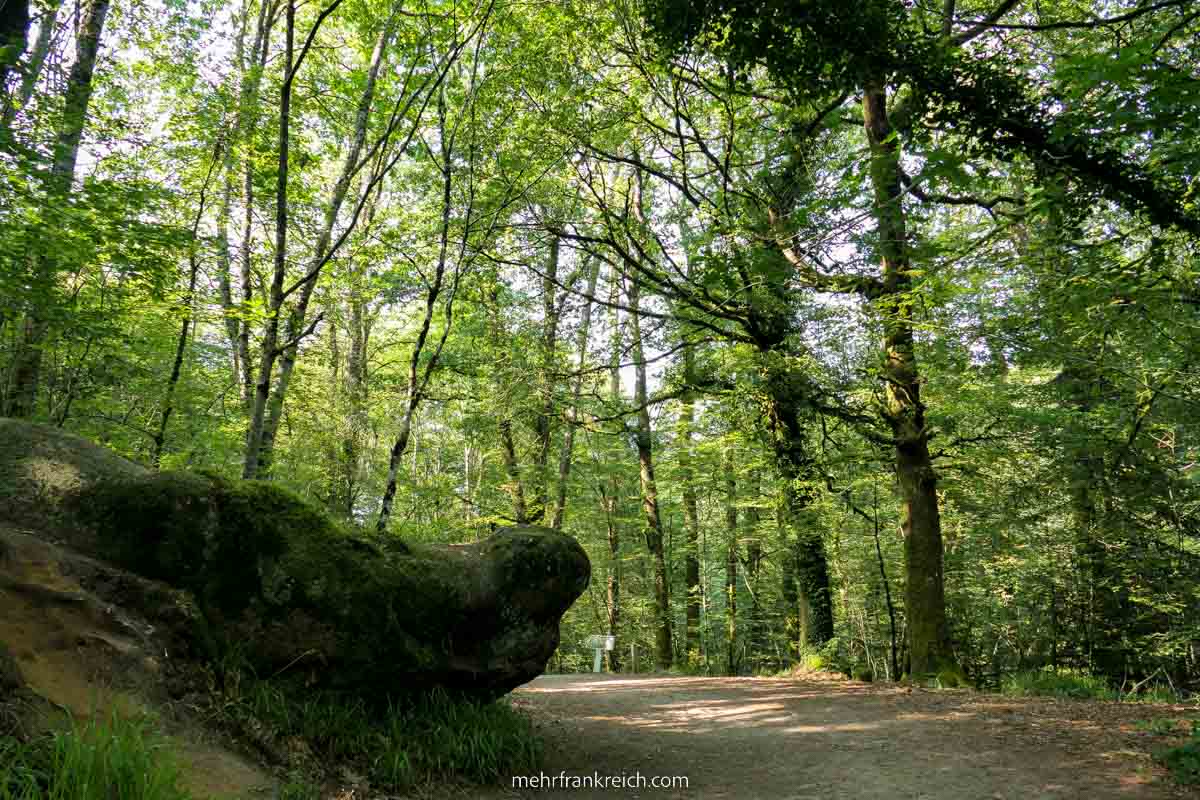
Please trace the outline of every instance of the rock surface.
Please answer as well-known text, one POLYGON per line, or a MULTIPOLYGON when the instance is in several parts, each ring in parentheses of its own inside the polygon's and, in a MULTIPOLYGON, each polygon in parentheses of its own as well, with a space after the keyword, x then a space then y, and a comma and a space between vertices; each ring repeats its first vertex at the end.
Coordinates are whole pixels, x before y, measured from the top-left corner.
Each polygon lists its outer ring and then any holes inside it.
POLYGON ((591 568, 583 549, 570 537, 538 527, 507 528, 473 545, 405 547, 363 536, 274 484, 225 480, 213 475, 177 472, 151 473, 97 446, 58 430, 0 419, 0 519, 90 557, 109 562, 140 576, 186 592, 195 603, 169 602, 172 593, 129 592, 131 602, 149 606, 130 610, 167 618, 172 647, 206 657, 239 655, 262 675, 303 674, 306 682, 378 696, 438 687, 489 697, 500 695, 540 674, 558 644, 558 619, 587 587, 591 568))

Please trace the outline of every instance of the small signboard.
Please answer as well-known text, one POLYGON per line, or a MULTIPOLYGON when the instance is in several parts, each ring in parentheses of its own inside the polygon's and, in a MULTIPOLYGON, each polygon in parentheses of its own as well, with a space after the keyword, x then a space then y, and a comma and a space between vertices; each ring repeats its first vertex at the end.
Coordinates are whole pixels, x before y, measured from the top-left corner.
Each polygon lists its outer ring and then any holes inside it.
POLYGON ((604 651, 610 651, 614 649, 615 645, 615 636, 597 635, 591 635, 585 641, 585 646, 594 650, 594 659, 593 672, 597 673, 601 672, 601 658, 604 651))
POLYGON ((588 648, 600 650, 610 651, 615 648, 615 636, 594 635, 587 638, 585 644, 588 648))

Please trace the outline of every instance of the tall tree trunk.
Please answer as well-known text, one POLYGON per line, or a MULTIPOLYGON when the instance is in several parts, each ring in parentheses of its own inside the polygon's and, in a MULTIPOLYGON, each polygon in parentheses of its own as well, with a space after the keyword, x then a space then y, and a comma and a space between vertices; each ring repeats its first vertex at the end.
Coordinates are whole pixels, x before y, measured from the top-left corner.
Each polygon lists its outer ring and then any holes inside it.
POLYGON ((764 622, 761 604, 759 578, 763 555, 760 527, 760 512, 757 504, 760 498, 760 479, 757 470, 750 472, 748 487, 744 494, 753 501, 746 507, 743 517, 745 522, 746 536, 745 583, 750 596, 750 604, 747 635, 748 652, 757 654, 765 650, 764 622))
POLYGON ((353 516, 359 492, 358 481, 362 448, 369 425, 367 405, 368 397, 367 348, 369 342, 371 319, 366 305, 363 266, 356 260, 351 267, 351 282, 347 304, 349 313, 348 328, 350 346, 343 375, 336 390, 344 397, 346 406, 346 427, 342 437, 331 503, 332 507, 349 518, 353 516))
POLYGON ((252 43, 247 54, 245 43, 252 2, 248 0, 244 5, 235 44, 235 60, 239 70, 238 105, 226 144, 224 186, 217 226, 219 244, 218 285, 225 329, 232 353, 233 380, 238 387, 243 407, 247 411, 253 385, 252 364, 249 351, 249 329, 246 312, 252 299, 251 270, 251 255, 253 207, 253 137, 245 135, 256 119, 258 101, 276 3, 260 2, 252 43), (238 259, 242 294, 240 302, 234 299, 232 273, 234 257, 229 230, 233 217, 234 179, 239 167, 239 158, 243 172, 244 225, 241 235, 241 251, 238 259))
POLYGON ((945 607, 943 565, 943 546, 937 495, 937 478, 929 452, 925 408, 920 397, 920 381, 914 345, 911 257, 903 199, 899 146, 887 115, 885 82, 881 79, 867 82, 863 94, 863 118, 870 149, 870 178, 874 193, 873 213, 876 221, 882 272, 881 291, 873 303, 883 318, 884 344, 885 416, 896 442, 896 468, 902 501, 902 525, 905 537, 906 573, 906 605, 911 672, 915 676, 958 669, 951 647, 945 607))
POLYGON ((726 479, 726 505, 725 516, 728 539, 726 553, 725 587, 726 643, 726 675, 736 675, 738 671, 738 663, 736 655, 737 637, 737 583, 739 547, 739 533, 737 503, 736 471, 731 449, 727 454, 725 467, 726 479))
MULTIPOLYGON (((79 150, 93 88, 93 77, 105 22, 109 8, 109 0, 94 0, 81 9, 76 42, 76 55, 64 91, 64 106, 56 137, 49 179, 49 192, 52 202, 64 202, 73 182, 79 150)), ((45 339, 49 331, 49 323, 36 307, 27 312, 23 333, 23 339, 18 348, 12 370, 11 388, 4 411, 5 416, 29 418, 35 413, 45 339)), ((38 252, 34 272, 39 288, 48 293, 52 292, 57 265, 52 256, 38 252)))
POLYGON ((529 524, 533 521, 529 513, 525 498, 516 451, 511 419, 505 417, 498 422, 498 429, 501 441, 502 457, 508 481, 507 489, 512 497, 515 523, 519 525, 529 524))
MULTIPOLYGON (((690 663, 698 663, 700 656, 700 635, 702 598, 699 555, 700 541, 700 530, 695 482, 692 434, 695 421, 695 396, 690 390, 682 395, 678 432, 679 444, 679 472, 685 532, 684 565, 686 599, 685 616, 684 658, 690 663)), ((691 347, 684 347, 683 352, 683 379, 686 386, 694 382, 694 353, 691 347)))
POLYGON ((156 469, 160 469, 169 421, 173 413, 176 389, 181 376, 185 354, 193 319, 196 286, 199 272, 199 230, 206 208, 206 202, 211 180, 221 161, 221 149, 219 145, 214 153, 212 162, 199 196, 198 206, 191 231, 188 284, 180 305, 183 317, 172 364, 161 407, 159 426, 153 437, 152 466, 156 469))
POLYGON ((7 105, 9 100, 6 88, 8 82, 9 74, 17 64, 25 50, 30 22, 29 7, 29 0, 7 0, 0 8, 0 100, 6 104, 5 122, 8 118, 7 105))
POLYGON ((288 180, 291 100, 294 75, 295 0, 286 0, 286 30, 283 69, 284 78, 281 88, 278 133, 278 168, 276 186, 276 230, 273 277, 269 293, 269 312, 261 346, 260 360, 246 440, 243 478, 252 479, 258 477, 263 434, 273 370, 278 354, 278 343, 286 268, 288 213, 288 180))
POLYGON ((799 406, 803 398, 803 390, 791 372, 768 367, 766 371, 767 385, 764 399, 776 466, 784 482, 779 516, 787 549, 796 600, 788 606, 790 638, 802 656, 809 648, 819 648, 834 637, 833 618, 827 557, 822 537, 811 509, 816 493, 812 483, 816 477, 805 439, 806 432, 801 419, 799 406))
MULTIPOLYGON (((607 634, 615 637, 618 632, 620 617, 621 578, 619 505, 620 481, 614 470, 607 479, 607 490, 602 485, 602 499, 607 528, 608 550, 608 572, 606 592, 607 620, 607 634)), ((620 295, 621 275, 615 267, 609 272, 609 323, 610 327, 609 368, 609 398, 613 408, 619 407, 622 402, 620 372, 622 340, 618 306, 620 295)), ((607 652, 609 670, 614 673, 619 671, 621 658, 619 647, 607 652)))
POLYGON ((425 394, 438 363, 453 324, 453 312, 459 281, 465 266, 461 261, 456 263, 450 286, 446 288, 446 275, 449 264, 449 253, 454 177, 455 137, 448 125, 444 89, 439 91, 438 110, 438 129, 441 154, 442 192, 442 210, 438 257, 432 284, 427 288, 424 316, 410 357, 405 405, 397 438, 390 452, 387 479, 376 530, 383 533, 387 528, 397 487, 400 462, 408 443, 417 409, 425 394), (438 300, 444 290, 448 294, 443 308, 444 326, 422 372, 418 372, 419 363, 424 353, 438 300))
POLYGON ((307 321, 307 312, 322 267, 328 257, 334 228, 354 176, 359 169, 375 95, 378 76, 394 32, 397 14, 395 9, 384 25, 374 46, 365 84, 357 106, 354 131, 338 177, 326 202, 322 226, 318 234, 313 253, 304 268, 305 281, 300 290, 300 296, 288 317, 286 329, 287 344, 281 352, 279 374, 271 394, 269 408, 261 438, 260 469, 268 471, 273 461, 275 440, 282 417, 287 392, 299 352, 299 346, 307 321))
POLYGON ((535 439, 533 489, 529 510, 529 515, 532 520, 545 524, 552 514, 548 504, 549 488, 548 464, 551 447, 555 409, 553 390, 559 319, 559 307, 556 300, 557 292, 557 279, 560 257, 560 242, 557 236, 552 235, 547 263, 543 277, 543 322, 542 359, 539 392, 540 406, 534 424, 535 439))
POLYGON ((573 457, 573 448, 578 417, 578 408, 582 392, 591 324, 592 300, 598 283, 599 267, 599 259, 593 259, 588 271, 586 295, 582 312, 581 324, 576 343, 578 358, 572 389, 572 398, 568 421, 560 454, 558 476, 557 493, 554 505, 549 517, 549 527, 555 530, 561 530, 565 514, 566 499, 573 457))
MULTIPOLYGON (((46 9, 38 23, 38 35, 25 63, 18 95, 17 102, 10 102, 4 110, 3 129, 10 129, 17 111, 26 107, 32 98, 43 71, 50 49, 59 14, 63 4, 62 0, 53 0, 50 7, 46 9)), ((0 86, 5 80, 0 76, 0 86)))
POLYGON ((639 315, 640 290, 636 278, 630 275, 627 281, 627 297, 630 310, 628 317, 635 370, 635 402, 638 408, 635 438, 639 461, 643 511, 645 516, 645 540, 654 563, 654 588, 656 619, 656 664, 659 669, 669 669, 673 663, 672 624, 663 530, 659 511, 652 448, 652 433, 648 406, 647 373, 639 315))

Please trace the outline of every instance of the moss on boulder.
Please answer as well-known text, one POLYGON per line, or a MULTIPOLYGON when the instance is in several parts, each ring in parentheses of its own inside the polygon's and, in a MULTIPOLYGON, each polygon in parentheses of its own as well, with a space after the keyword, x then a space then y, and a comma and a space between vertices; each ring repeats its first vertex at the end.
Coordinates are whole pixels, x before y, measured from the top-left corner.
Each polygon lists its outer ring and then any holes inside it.
MULTIPOLYGON (((263 674, 304 673, 308 682, 376 694, 441 687, 497 697, 541 673, 558 644, 560 617, 587 587, 591 569, 585 552, 572 538, 546 529, 529 527, 502 529, 488 539, 469 545, 396 547, 367 538, 286 490, 269 482, 227 480, 215 475, 180 472, 152 473, 120 459, 120 468, 106 472, 96 446, 70 436, 49 448, 61 463, 49 471, 55 474, 97 472, 57 490, 52 525, 42 529, 93 556, 192 593, 204 617, 190 636, 207 652, 234 647, 263 674)), ((43 487, 31 486, 25 500, 44 494, 43 487)), ((9 469, 22 460, 8 454, 9 469)))

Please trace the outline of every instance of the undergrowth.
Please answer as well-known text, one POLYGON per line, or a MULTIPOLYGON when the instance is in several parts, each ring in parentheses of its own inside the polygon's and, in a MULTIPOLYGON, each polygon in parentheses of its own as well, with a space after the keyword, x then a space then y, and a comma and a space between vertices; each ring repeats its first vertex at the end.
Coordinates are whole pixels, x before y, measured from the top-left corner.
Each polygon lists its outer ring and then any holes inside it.
POLYGON ((147 720, 123 718, 114 714, 110 719, 74 723, 71 728, 24 741, 9 737, 0 738, 0 800, 189 800, 189 796, 179 785, 180 774, 168 749, 153 736, 147 720))
POLYGON ((1193 720, 1190 740, 1182 745, 1169 749, 1160 754, 1159 758, 1170 771, 1175 779, 1179 782, 1186 785, 1200 785, 1200 720, 1193 720))
MULTIPOLYGON (((372 708, 356 697, 329 691, 303 691, 282 682, 261 681, 253 683, 228 712, 262 722, 280 739, 299 737, 310 747, 320 764, 351 764, 365 773, 378 788, 400 789, 434 781, 457 780, 480 784, 494 783, 506 776, 537 771, 543 747, 531 721, 503 699, 488 703, 461 698, 439 690, 388 704, 386 708, 372 708)), ((297 785, 296 797, 302 796, 297 785)))
POLYGON ((1000 681, 1000 693, 1012 696, 1047 696, 1064 698, 1147 703, 1177 703, 1182 700, 1181 696, 1167 685, 1155 685, 1144 688, 1136 693, 1124 692, 1108 683, 1104 678, 1092 675, 1080 670, 1046 668, 1020 672, 1005 676, 1000 681))

